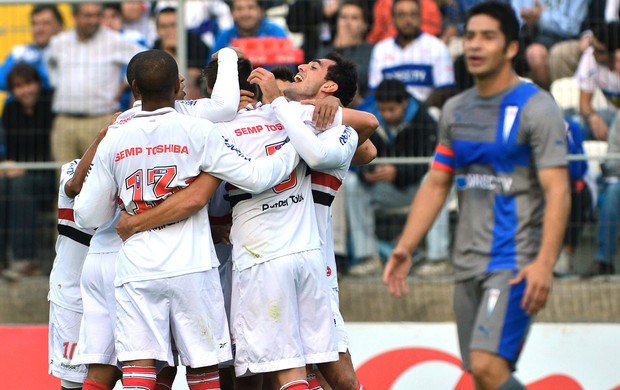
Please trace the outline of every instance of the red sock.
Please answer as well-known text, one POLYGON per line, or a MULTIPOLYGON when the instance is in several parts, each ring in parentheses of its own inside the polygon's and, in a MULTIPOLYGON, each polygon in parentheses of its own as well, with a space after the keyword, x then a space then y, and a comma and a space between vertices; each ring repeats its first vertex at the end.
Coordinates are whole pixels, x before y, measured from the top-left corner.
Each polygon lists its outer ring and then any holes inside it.
POLYGON ((202 374, 186 375, 187 382, 190 390, 220 390, 220 386, 219 371, 215 371, 211 372, 202 374))
POLYGON ((323 390, 323 389, 315 374, 313 373, 309 374, 308 373, 307 380, 310 390, 323 390))
POLYGON ((123 376, 123 389, 128 390, 132 389, 135 390, 154 390, 156 381, 156 369, 152 366, 123 366, 122 370, 123 376))
POLYGON ((103 384, 98 383, 91 380, 90 379, 86 379, 83 384, 82 390, 111 390, 113 389, 103 384))
POLYGON ((280 390, 310 390, 309 385, 307 381, 303 380, 297 380, 288 383, 281 387, 280 390))

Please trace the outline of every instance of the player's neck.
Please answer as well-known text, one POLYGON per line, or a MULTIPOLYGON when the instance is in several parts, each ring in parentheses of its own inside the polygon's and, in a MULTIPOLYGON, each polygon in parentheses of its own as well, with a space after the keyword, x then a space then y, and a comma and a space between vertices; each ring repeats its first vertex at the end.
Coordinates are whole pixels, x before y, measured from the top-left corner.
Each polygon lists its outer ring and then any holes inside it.
POLYGON ((142 102, 142 110, 145 111, 154 111, 162 108, 169 107, 174 108, 175 104, 174 100, 170 101, 169 99, 164 100, 160 99, 153 99, 149 100, 143 99, 142 102))
POLYGON ((475 79, 475 84, 477 89, 478 95, 485 97, 492 96, 497 94, 511 86, 517 83, 519 79, 515 72, 513 71, 512 66, 507 66, 500 69, 497 73, 483 77, 479 77, 475 79))

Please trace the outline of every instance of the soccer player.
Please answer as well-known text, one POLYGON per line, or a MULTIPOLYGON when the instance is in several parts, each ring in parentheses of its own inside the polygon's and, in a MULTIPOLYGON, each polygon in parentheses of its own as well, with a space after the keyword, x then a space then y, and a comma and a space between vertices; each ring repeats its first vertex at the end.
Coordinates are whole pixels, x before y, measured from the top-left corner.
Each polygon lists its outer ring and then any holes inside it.
MULTIPOLYGON (((117 303, 116 348, 119 358, 123 363, 123 382, 125 387, 140 386, 153 390, 155 383, 155 361, 162 361, 172 366, 171 338, 175 341, 181 361, 187 368, 189 389, 219 388, 216 363, 230 359, 230 344, 214 250, 206 220, 206 211, 202 210, 186 220, 136 235, 124 243, 116 263, 115 294, 117 303)), ((224 138, 218 128, 210 122, 181 115, 173 110, 176 95, 181 85, 176 64, 171 56, 159 50, 150 50, 136 55, 134 89, 142 94, 142 110, 129 121, 110 132, 99 146, 90 176, 76 202, 75 213, 78 224, 92 227, 99 226, 113 218, 117 198, 128 212, 135 214, 154 206, 170 194, 185 186, 202 171, 208 171, 250 192, 260 192, 280 182, 298 163, 298 157, 290 145, 284 145, 271 157, 253 161, 234 145, 224 138)))
MULTIPOLYGON (((118 379, 116 363, 117 357, 114 342, 115 312, 116 310, 114 294, 115 261, 122 244, 114 229, 120 213, 117 212, 111 221, 98 228, 92 240, 88 255, 84 263, 81 284, 83 300, 89 303, 85 306, 80 333, 80 340, 74 362, 88 365, 88 373, 84 389, 112 388, 118 379)), ((181 86, 175 102, 175 110, 190 116, 201 117, 215 121, 229 120, 234 117, 239 100, 238 79, 235 64, 238 56, 234 50, 227 48, 219 51, 215 60, 222 64, 218 83, 214 84, 211 99, 181 100, 185 95, 181 76, 181 86)), ((132 119, 142 108, 141 96, 134 91, 135 102, 133 108, 121 114, 111 127, 115 128, 132 119)), ((177 371, 174 365, 160 369, 157 376, 157 385, 168 383, 170 387, 177 371)), ((127 68, 127 80, 130 86, 135 79, 135 61, 131 61, 127 68)), ((97 147, 103 137, 99 137, 91 147, 92 151, 87 160, 86 155, 81 159, 89 167, 97 147)), ((213 177, 200 177, 198 181, 204 181, 206 186, 217 185, 213 177)))
POLYGON ((565 136, 562 114, 550 96, 533 84, 520 81, 513 69, 512 62, 518 51, 519 25, 513 9, 507 4, 491 1, 472 6, 467 18, 463 46, 467 66, 475 81, 474 87, 449 100, 444 107, 440 121, 440 139, 430 171, 413 201, 404 231, 385 268, 384 281, 393 295, 399 296, 407 292, 407 276, 412 264, 411 255, 430 227, 445 201, 454 181, 457 187, 460 214, 457 229, 454 257, 455 279, 454 303, 463 367, 472 372, 476 389, 525 389, 512 374, 533 317, 545 306, 553 279, 553 268, 561 247, 570 205, 565 136))

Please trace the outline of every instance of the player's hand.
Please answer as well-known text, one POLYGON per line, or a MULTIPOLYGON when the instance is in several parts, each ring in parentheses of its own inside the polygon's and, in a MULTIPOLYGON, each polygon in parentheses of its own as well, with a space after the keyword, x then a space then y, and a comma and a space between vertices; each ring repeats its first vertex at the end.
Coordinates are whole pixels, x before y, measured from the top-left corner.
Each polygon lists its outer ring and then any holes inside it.
POLYGON ((398 245, 392 252, 384 269, 383 278, 384 283, 387 284, 390 294, 399 297, 404 294, 408 294, 407 277, 412 265, 411 253, 406 249, 398 245))
POLYGON ((132 236, 136 232, 134 228, 131 223, 131 217, 125 210, 121 211, 119 219, 116 224, 115 227, 117 233, 122 240, 125 241, 132 236))
POLYGON ((220 242, 226 245, 230 245, 230 233, 231 225, 230 224, 226 225, 211 225, 211 230, 213 242, 216 243, 220 242))
POLYGON ((525 281, 526 287, 521 303, 521 307, 529 315, 534 315, 544 308, 551 290, 553 278, 553 268, 540 261, 534 261, 521 269, 517 276, 509 281, 510 285, 515 285, 525 281))
POLYGON ((313 112, 312 123, 318 130, 324 130, 333 123, 339 107, 341 107, 341 102, 339 98, 331 95, 320 99, 313 99, 301 100, 300 103, 305 104, 310 104, 316 106, 313 112))
POLYGON ((391 164, 381 164, 379 165, 375 165, 371 171, 364 172, 364 178, 367 182, 371 183, 382 182, 387 182, 392 183, 395 181, 397 173, 397 169, 395 165, 391 164))
POLYGON ((262 101, 266 104, 270 104, 274 100, 282 95, 279 89, 273 73, 263 68, 260 67, 253 70, 247 80, 250 84, 258 84, 262 92, 262 101))
POLYGON ((239 110, 244 108, 255 103, 254 93, 251 92, 243 89, 241 89, 240 92, 240 97, 239 110))

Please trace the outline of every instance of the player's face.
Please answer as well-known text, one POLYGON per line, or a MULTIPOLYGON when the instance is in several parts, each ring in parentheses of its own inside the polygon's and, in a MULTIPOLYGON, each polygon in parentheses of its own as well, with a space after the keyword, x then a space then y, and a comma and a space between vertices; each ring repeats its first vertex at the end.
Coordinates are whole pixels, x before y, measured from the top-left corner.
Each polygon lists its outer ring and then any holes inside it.
POLYGON ((342 6, 338 14, 337 25, 338 34, 342 34, 346 37, 350 37, 353 39, 363 38, 364 34, 367 29, 367 25, 363 17, 363 10, 358 6, 350 4, 347 4, 342 6))
POLYGON ((257 30, 263 15, 263 11, 259 6, 257 0, 234 0, 233 3, 231 12, 234 22, 242 32, 249 33, 254 32, 257 30))
POLYGON ((103 12, 102 5, 95 3, 81 3, 78 13, 74 16, 76 28, 80 38, 87 39, 95 35, 100 26, 103 12))
POLYGON ((406 99, 402 102, 398 102, 394 101, 388 102, 377 102, 380 114, 383 119, 387 124, 391 126, 395 126, 399 125, 402 121, 408 104, 408 100, 406 99))
POLYGON ((185 85, 184 83, 185 79, 183 75, 179 74, 178 76, 179 78, 180 88, 176 96, 177 101, 178 100, 182 100, 185 98, 186 94, 185 89, 185 85))
POLYGON ((467 24, 463 42, 464 54, 468 71, 476 78, 485 78, 494 75, 507 66, 511 66, 511 60, 516 55, 518 48, 518 43, 512 42, 507 45, 504 35, 501 30, 499 21, 486 15, 477 15, 470 18, 467 24))
POLYGON ((17 101, 19 102, 25 107, 31 108, 35 106, 40 92, 40 86, 38 82, 32 81, 16 80, 14 84, 12 93, 17 101))
POLYGON ((420 14, 420 10, 417 2, 411 0, 409 1, 399 1, 394 7, 392 17, 394 26, 400 36, 409 39, 413 39, 419 34, 421 22, 420 14))
POLYGON ((285 95, 291 100, 298 101, 302 99, 308 99, 315 98, 320 92, 322 87, 326 82, 327 71, 330 66, 335 65, 334 60, 324 59, 318 59, 302 65, 298 66, 298 72, 295 77, 295 83, 292 83, 285 91, 285 95))
POLYGON ((56 19, 51 10, 43 10, 32 16, 32 21, 33 40, 38 46, 45 47, 49 42, 52 36, 53 36, 62 30, 62 26, 56 19))

